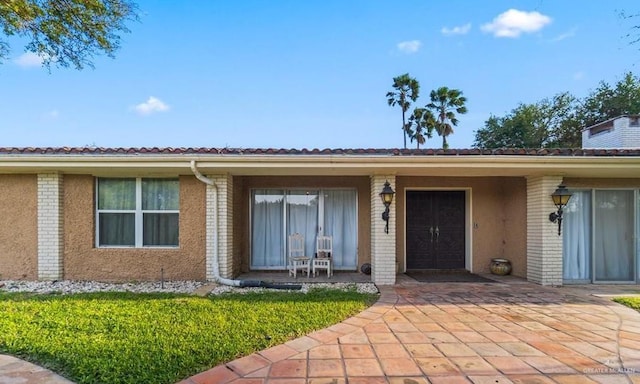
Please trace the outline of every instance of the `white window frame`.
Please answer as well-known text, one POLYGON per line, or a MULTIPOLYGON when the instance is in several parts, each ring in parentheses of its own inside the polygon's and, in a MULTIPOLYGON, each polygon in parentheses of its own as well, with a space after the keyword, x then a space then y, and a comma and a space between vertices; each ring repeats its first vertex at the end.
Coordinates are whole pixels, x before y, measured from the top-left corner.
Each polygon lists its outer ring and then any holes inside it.
MULTIPOLYGON (((140 177, 133 178, 123 177, 96 177, 95 182, 95 248, 164 248, 175 249, 180 247, 179 240, 177 245, 143 245, 143 215, 146 213, 177 213, 179 218, 180 210, 142 210, 142 179, 163 179, 156 177, 148 177, 144 178, 140 177), (99 203, 99 179, 115 179, 135 179, 136 183, 135 202, 136 208, 133 210, 98 209, 99 203), (100 245, 100 222, 99 215, 102 213, 133 213, 135 226, 135 243, 133 246, 121 245, 100 245)), ((168 180, 178 180, 175 178, 165 178, 168 180)))

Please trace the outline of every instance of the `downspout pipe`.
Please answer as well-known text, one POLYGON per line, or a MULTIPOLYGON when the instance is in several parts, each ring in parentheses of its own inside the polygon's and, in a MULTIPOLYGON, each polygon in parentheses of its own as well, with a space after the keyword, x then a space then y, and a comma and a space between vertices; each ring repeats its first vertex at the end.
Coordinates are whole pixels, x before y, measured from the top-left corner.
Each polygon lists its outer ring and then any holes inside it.
POLYGON ((258 280, 241 280, 224 278, 220 276, 219 264, 218 243, 218 188, 213 180, 205 176, 199 171, 195 160, 191 160, 190 165, 191 170, 196 178, 205 184, 212 187, 214 196, 213 197, 213 201, 214 205, 213 210, 213 217, 215 230, 213 234, 213 277, 215 282, 224 285, 239 287, 262 287, 276 289, 297 290, 301 290, 301 285, 277 284, 270 283, 258 280))

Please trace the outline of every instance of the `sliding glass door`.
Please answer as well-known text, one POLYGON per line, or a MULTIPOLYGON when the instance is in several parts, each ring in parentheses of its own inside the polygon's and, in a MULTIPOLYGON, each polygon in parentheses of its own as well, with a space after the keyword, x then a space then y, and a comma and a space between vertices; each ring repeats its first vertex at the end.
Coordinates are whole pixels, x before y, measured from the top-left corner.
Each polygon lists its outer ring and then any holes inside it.
POLYGON ((575 282, 575 283, 582 282, 582 283, 591 282, 592 249, 592 238, 591 191, 571 191, 574 193, 564 211, 563 222, 563 279, 575 282))
POLYGON ((333 252, 334 268, 353 270, 357 268, 357 198, 356 191, 351 189, 303 190, 293 189, 289 190, 277 189, 257 189, 252 191, 251 212, 251 269, 286 269, 287 236, 297 232, 304 236, 306 253, 312 257, 315 252, 316 235, 327 235, 333 237, 333 252))
POLYGON ((636 213, 640 208, 636 203, 635 190, 588 190, 574 192, 564 212, 563 231, 563 279, 568 283, 600 282, 611 283, 632 283, 636 281, 637 253, 636 234, 640 229, 636 224, 636 213))
POLYGON ((328 190, 324 192, 324 215, 323 219, 324 227, 320 229, 325 234, 333 237, 333 261, 335 269, 356 269, 357 265, 357 223, 356 200, 356 194, 355 190, 328 190))
POLYGON ((594 282, 633 282, 635 278, 635 247, 634 224, 634 192, 630 190, 596 190, 594 200, 594 282))

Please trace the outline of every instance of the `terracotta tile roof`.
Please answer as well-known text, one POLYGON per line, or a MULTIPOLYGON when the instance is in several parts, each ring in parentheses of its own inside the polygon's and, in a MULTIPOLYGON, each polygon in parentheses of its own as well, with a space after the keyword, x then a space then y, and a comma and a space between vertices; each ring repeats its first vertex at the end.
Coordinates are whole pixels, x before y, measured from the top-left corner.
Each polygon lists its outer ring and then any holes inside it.
POLYGON ((116 147, 112 148, 96 147, 0 147, 0 155, 92 155, 96 156, 105 155, 241 155, 245 156, 252 155, 355 155, 398 156, 571 156, 575 157, 588 156, 611 156, 640 157, 640 149, 519 149, 515 148, 495 149, 395 149, 359 148, 347 149, 299 149, 255 148, 219 148, 201 147, 193 148, 151 147, 129 148, 116 147))

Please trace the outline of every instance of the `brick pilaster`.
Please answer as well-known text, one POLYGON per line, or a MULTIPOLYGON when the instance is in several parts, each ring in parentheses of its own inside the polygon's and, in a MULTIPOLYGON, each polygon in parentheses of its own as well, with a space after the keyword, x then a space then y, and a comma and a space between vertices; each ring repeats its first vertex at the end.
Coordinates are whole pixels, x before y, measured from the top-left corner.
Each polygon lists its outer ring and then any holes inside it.
POLYGON ((380 176, 376 175, 371 177, 370 185, 371 189, 370 201, 371 207, 371 248, 372 278, 373 282, 379 285, 391 285, 395 284, 396 278, 396 219, 397 215, 395 198, 390 207, 389 234, 384 232, 385 223, 382 219, 382 214, 384 210, 384 206, 379 195, 383 188, 385 181, 389 181, 393 189, 396 190, 395 176, 380 176))
POLYGON ((62 174, 55 173, 37 174, 37 195, 38 201, 37 205, 38 255, 38 279, 43 280, 58 280, 63 278, 63 178, 62 174))
POLYGON ((233 233, 232 229, 233 207, 233 183, 231 175, 217 175, 213 176, 207 176, 217 185, 217 200, 214 186, 207 185, 206 194, 206 278, 213 281, 214 275, 214 264, 215 244, 214 237, 217 233, 217 243, 218 263, 220 276, 224 278, 233 278, 233 233), (217 221, 215 208, 217 204, 217 221))
POLYGON ((563 268, 562 257, 562 237, 558 235, 558 225, 549 221, 549 214, 557 210, 550 196, 562 181, 562 176, 538 176, 527 178, 527 280, 544 285, 562 285, 563 268))

